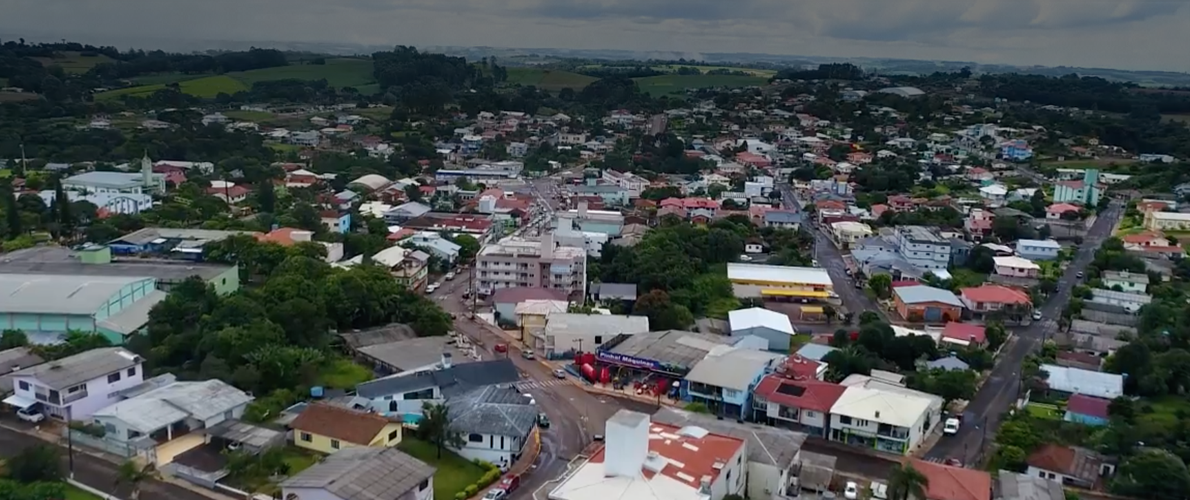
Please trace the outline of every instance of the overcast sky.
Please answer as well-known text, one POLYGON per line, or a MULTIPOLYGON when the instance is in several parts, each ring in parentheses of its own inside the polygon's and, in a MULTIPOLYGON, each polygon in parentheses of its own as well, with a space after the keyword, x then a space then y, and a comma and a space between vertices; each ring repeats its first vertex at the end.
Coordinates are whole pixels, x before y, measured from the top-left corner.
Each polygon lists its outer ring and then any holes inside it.
POLYGON ((748 52, 818 56, 964 60, 991 63, 1085 66, 1190 72, 1190 0, 284 0, 1 0, 0 32, 42 34, 101 41, 106 37, 180 38, 197 40, 346 42, 379 44, 528 47, 684 51, 695 57, 701 52, 748 52))

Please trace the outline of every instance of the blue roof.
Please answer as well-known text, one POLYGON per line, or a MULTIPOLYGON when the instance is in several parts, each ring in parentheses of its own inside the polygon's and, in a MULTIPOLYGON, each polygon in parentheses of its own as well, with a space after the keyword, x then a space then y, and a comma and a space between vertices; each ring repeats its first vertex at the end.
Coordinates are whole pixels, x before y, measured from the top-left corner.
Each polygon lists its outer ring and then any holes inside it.
POLYGON ((796 212, 779 210, 775 210, 771 211, 766 211, 764 215, 764 219, 766 222, 789 223, 801 223, 804 221, 804 217, 800 212, 796 212))
POLYGON ((828 354, 833 351, 837 350, 836 348, 819 344, 809 343, 802 346, 797 352, 797 354, 809 359, 820 361, 828 354))

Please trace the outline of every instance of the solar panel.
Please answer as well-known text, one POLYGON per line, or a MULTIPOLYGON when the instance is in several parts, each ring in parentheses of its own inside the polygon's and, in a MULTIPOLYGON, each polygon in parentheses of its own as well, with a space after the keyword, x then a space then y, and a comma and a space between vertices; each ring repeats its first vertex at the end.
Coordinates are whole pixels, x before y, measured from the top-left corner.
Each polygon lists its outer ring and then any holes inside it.
POLYGON ((791 384, 782 384, 777 388, 777 392, 779 393, 796 397, 800 397, 804 394, 805 390, 803 386, 791 384))

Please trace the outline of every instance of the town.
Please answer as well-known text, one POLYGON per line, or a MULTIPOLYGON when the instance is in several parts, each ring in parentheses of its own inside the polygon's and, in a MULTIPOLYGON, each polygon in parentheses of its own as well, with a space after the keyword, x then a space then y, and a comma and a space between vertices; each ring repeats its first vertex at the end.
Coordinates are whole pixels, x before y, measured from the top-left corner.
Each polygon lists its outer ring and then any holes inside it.
POLYGON ((211 56, 134 52, 75 44, 25 44, 0 44, 0 251, 0 458, 4 464, 0 488, 15 499, 147 499, 676 500, 797 499, 1040 500, 1190 497, 1190 322, 1190 263, 1183 245, 1190 237, 1190 129, 1190 100, 1182 93, 1137 92, 1103 79, 961 72, 914 76, 884 75, 844 63, 799 68, 702 70, 692 60, 673 63, 685 86, 666 93, 644 92, 642 78, 603 68, 553 89, 511 81, 533 69, 399 48, 363 59, 334 59, 262 49, 211 56), (372 90, 291 76, 339 72, 366 62, 372 90), (64 71, 64 60, 92 60, 93 66, 64 71), (288 78, 260 77, 280 68, 288 78))

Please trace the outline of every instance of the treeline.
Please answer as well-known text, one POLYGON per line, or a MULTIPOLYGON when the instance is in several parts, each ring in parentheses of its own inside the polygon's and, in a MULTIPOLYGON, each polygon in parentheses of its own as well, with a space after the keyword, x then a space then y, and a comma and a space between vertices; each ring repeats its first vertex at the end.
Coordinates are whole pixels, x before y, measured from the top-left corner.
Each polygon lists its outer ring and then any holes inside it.
POLYGON ((613 77, 628 78, 636 78, 658 76, 668 74, 668 72, 662 71, 655 69, 650 66, 641 65, 627 66, 612 66, 600 65, 574 68, 576 73, 599 78, 609 78, 613 77))
POLYGON ((862 68, 849 63, 831 63, 827 64, 821 64, 815 69, 810 70, 804 69, 785 69, 778 72, 773 79, 802 80, 848 80, 852 81, 864 79, 866 75, 862 68))
POLYGON ((111 81, 152 74, 171 73, 200 74, 244 71, 289 65, 285 55, 280 50, 252 48, 247 51, 237 51, 214 54, 180 54, 157 51, 146 52, 134 51, 128 53, 120 60, 110 63, 97 64, 87 74, 103 81, 111 81))
POLYGON ((1036 75, 1013 74, 984 75, 980 79, 979 94, 991 98, 999 97, 1014 101, 1029 101, 1036 104, 1068 107, 1117 113, 1129 113, 1151 108, 1162 114, 1175 114, 1190 113, 1190 92, 1164 92, 1158 89, 1141 89, 1136 84, 1113 82, 1097 77, 1083 77, 1073 74, 1055 78, 1036 75))

